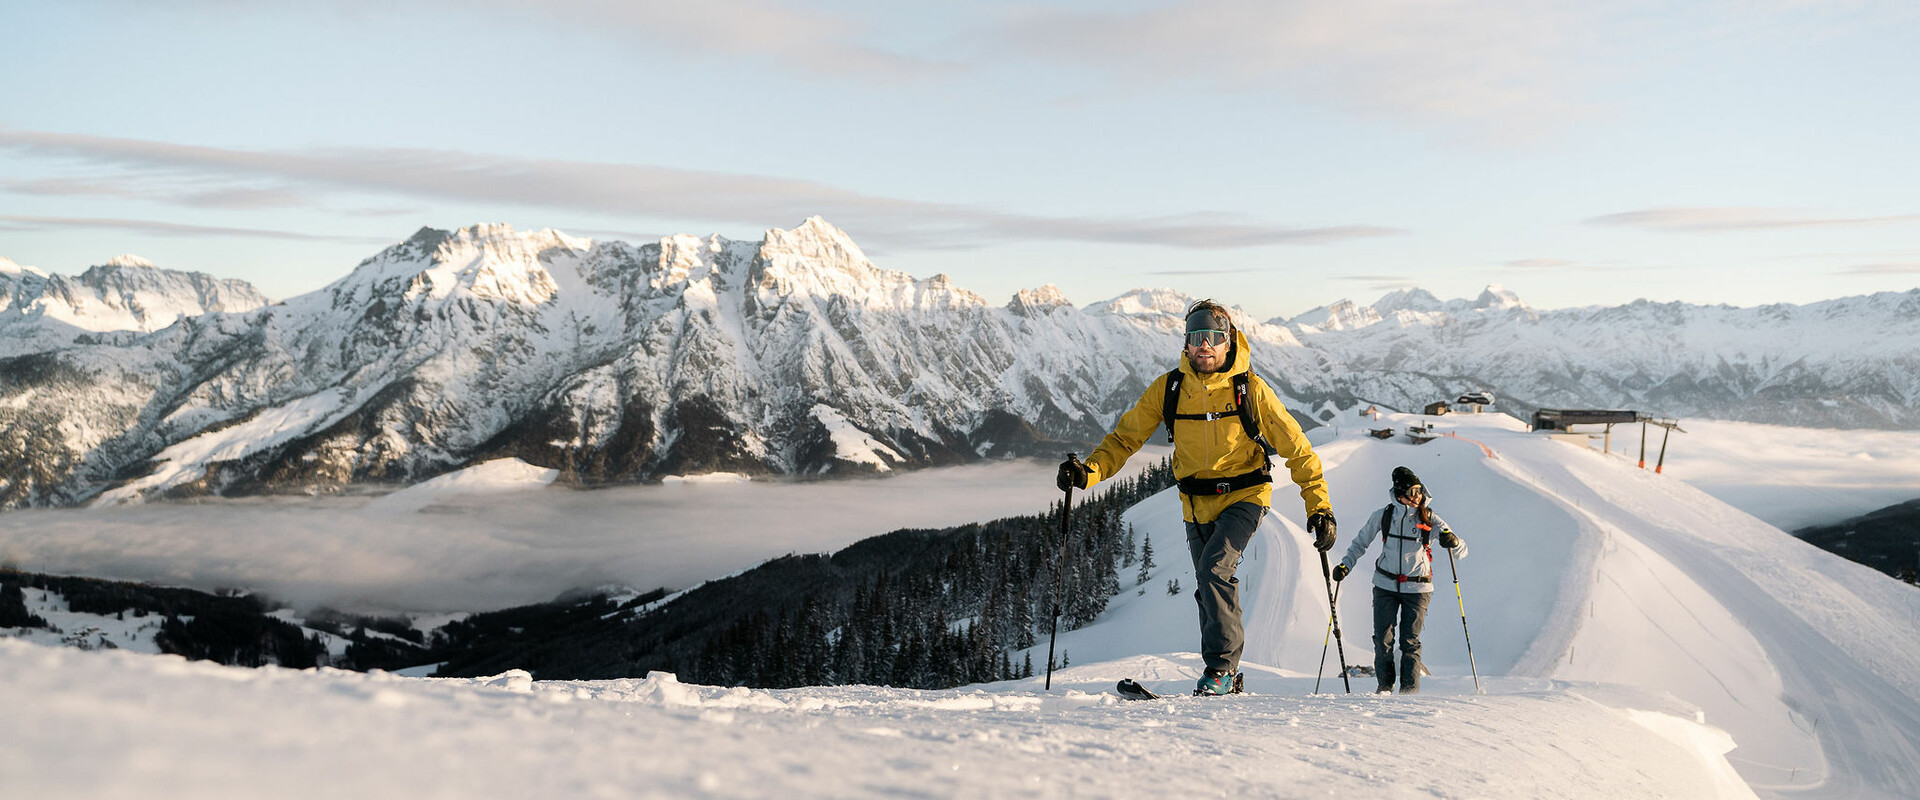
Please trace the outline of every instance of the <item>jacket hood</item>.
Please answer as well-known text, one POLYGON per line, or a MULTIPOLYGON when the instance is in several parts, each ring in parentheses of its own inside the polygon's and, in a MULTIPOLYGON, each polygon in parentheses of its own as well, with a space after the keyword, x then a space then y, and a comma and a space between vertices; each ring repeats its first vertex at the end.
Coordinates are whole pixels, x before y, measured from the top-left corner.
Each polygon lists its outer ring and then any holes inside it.
POLYGON ((1235 375, 1250 372, 1250 350, 1248 341, 1242 332, 1236 328, 1233 333, 1233 345, 1229 352, 1227 364, 1219 372, 1204 374, 1198 372, 1191 363, 1183 345, 1180 358, 1180 367, 1183 372, 1197 378, 1220 377, 1230 378, 1235 375))

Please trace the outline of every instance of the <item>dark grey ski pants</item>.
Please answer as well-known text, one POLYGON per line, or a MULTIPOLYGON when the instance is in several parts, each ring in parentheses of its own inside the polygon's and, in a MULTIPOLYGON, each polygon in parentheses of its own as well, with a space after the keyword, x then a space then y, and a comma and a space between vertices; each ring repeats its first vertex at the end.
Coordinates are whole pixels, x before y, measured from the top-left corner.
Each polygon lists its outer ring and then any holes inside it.
POLYGON ((1201 639, 1200 652, 1208 669, 1236 672, 1244 649, 1244 634, 1236 571, 1239 561, 1260 521, 1267 511, 1266 507, 1251 502, 1240 502, 1227 507, 1215 521, 1206 524, 1186 523, 1187 540, 1194 565, 1196 580, 1194 595, 1198 605, 1201 639))
POLYGON ((1373 643, 1375 651, 1375 671, 1380 691, 1393 689, 1396 673, 1394 654, 1396 620, 1398 624, 1400 654, 1398 671, 1400 691, 1417 691, 1421 665, 1420 656, 1421 644, 1419 639, 1432 593, 1407 593, 1392 591, 1373 586, 1373 643))

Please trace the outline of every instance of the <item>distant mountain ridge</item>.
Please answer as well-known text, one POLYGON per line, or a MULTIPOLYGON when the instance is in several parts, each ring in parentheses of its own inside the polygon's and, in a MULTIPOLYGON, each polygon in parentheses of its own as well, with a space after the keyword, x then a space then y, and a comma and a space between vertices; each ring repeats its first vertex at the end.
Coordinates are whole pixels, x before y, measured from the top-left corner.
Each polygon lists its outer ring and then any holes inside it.
POLYGON ((1285 325, 1303 344, 1344 369, 1320 371, 1294 387, 1303 396, 1351 394, 1406 408, 1452 396, 1450 385, 1493 390, 1507 411, 1529 412, 1535 407, 1635 409, 1672 417, 1701 417, 1814 427, 1912 429, 1920 418, 1920 289, 1837 299, 1801 305, 1780 304, 1751 308, 1637 301, 1623 306, 1538 311, 1496 284, 1473 300, 1442 301, 1419 289, 1396 292, 1367 308, 1346 300, 1271 324, 1285 325), (1424 382, 1432 385, 1420 394, 1410 390, 1424 382), (1396 395, 1394 385, 1410 387, 1396 395))
MULTIPOLYGON (((861 473, 1061 450, 1095 442, 1154 377, 1176 364, 1181 313, 1192 298, 1171 290, 1139 290, 1077 309, 1052 285, 1024 291, 998 306, 938 275, 923 279, 876 267, 845 233, 817 217, 754 242, 678 234, 644 246, 484 224, 450 232, 424 228, 326 287, 270 306, 245 284, 195 298, 207 309, 155 330, 86 331, 41 348, 26 334, 0 355, 0 508, 285 491, 331 491, 356 483, 408 484, 487 459, 513 457, 560 471, 562 482, 590 485, 717 471, 784 474, 861 473)), ((1472 300, 1441 301, 1420 289, 1397 292, 1366 308, 1347 301, 1286 320, 1242 320, 1258 370, 1301 417, 1366 401, 1405 410, 1473 388, 1496 392, 1502 409, 1525 413, 1535 406, 1640 408, 1651 413, 1815 425, 1904 428, 1920 425, 1920 291, 1754 309, 1638 303, 1620 307, 1537 312, 1496 286, 1472 300)), ((84 285, 108 287, 115 273, 146 278, 154 297, 132 290, 119 307, 156 309, 213 279, 124 264, 84 285)), ((28 286, 69 280, 15 266, 5 273, 16 310, 28 286)), ((46 326, 50 315, 13 312, 0 328, 46 326)))
POLYGON ((241 312, 264 306, 270 301, 246 281, 215 278, 203 273, 161 269, 135 255, 121 255, 71 278, 20 265, 0 257, 0 357, 27 353, 114 338, 94 335, 131 332, 146 333, 174 324, 178 319, 218 311, 241 312))

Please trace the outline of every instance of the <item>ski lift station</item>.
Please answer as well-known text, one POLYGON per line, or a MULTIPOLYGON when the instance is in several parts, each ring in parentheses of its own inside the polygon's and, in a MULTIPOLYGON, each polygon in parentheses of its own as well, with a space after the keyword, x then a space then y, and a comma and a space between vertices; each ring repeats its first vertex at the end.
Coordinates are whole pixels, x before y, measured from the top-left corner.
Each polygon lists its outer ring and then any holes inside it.
POLYGON ((1572 432, 1573 425, 1604 425, 1603 453, 1611 453, 1611 428, 1616 424, 1638 422, 1642 425, 1638 466, 1644 470, 1648 425, 1665 428, 1655 468, 1656 473, 1662 472, 1668 440, 1673 431, 1686 432, 1678 426, 1677 419, 1657 419, 1633 410, 1571 410, 1542 408, 1535 410, 1530 429, 1535 432, 1546 431, 1556 439, 1590 447, 1589 434, 1572 432))

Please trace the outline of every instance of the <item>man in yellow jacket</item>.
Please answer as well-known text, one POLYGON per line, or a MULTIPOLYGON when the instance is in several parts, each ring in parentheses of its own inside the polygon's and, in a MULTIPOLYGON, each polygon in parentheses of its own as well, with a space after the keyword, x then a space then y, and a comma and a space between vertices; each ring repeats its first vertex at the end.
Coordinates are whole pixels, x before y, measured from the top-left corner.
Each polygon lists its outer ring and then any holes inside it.
POLYGON ((1316 549, 1323 552, 1334 546, 1336 528, 1320 463, 1299 426, 1266 383, 1250 372, 1250 348, 1224 307, 1204 299, 1188 308, 1184 351, 1179 369, 1155 380, 1084 463, 1070 459, 1059 467, 1058 486, 1086 488, 1116 473, 1159 426, 1166 425, 1174 447, 1173 472, 1179 480, 1188 543, 1195 569, 1205 675, 1200 679, 1196 694, 1228 694, 1239 689, 1238 668, 1245 641, 1235 573, 1240 558, 1272 500, 1271 456, 1281 456, 1301 494, 1316 549))

